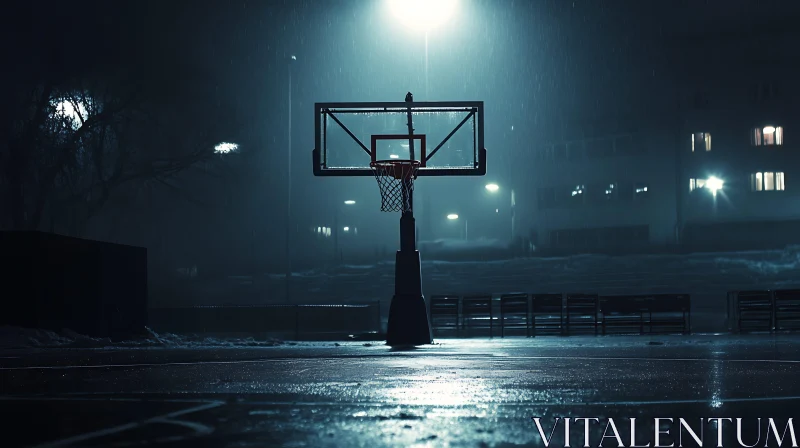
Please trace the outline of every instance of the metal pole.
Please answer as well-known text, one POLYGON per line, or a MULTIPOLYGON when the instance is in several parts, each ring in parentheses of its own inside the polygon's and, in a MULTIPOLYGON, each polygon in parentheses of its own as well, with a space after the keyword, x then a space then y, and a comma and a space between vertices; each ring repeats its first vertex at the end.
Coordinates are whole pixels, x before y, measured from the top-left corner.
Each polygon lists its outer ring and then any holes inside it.
POLYGON ((291 259, 291 227, 292 180, 292 61, 296 60, 296 56, 291 56, 288 62, 287 68, 288 74, 288 129, 287 168, 287 193, 285 251, 286 262, 285 285, 286 293, 285 297, 288 302, 291 297, 291 278, 292 274, 291 259))
POLYGON ((339 240, 340 224, 339 219, 340 207, 337 207, 335 214, 334 221, 334 265, 339 265, 339 240))
MULTIPOLYGON (((431 202, 430 194, 426 194, 426 190, 422 189, 423 197, 423 208, 422 210, 424 221, 423 225, 425 234, 429 241, 431 240, 432 228, 431 222, 432 217, 431 202)), ((429 92, 429 69, 428 46, 428 32, 426 29, 425 34, 425 56, 424 65, 425 87, 425 94, 424 101, 430 101, 429 92)), ((431 125, 430 120, 430 116, 426 117, 427 123, 427 128, 425 132, 430 133, 431 125)))

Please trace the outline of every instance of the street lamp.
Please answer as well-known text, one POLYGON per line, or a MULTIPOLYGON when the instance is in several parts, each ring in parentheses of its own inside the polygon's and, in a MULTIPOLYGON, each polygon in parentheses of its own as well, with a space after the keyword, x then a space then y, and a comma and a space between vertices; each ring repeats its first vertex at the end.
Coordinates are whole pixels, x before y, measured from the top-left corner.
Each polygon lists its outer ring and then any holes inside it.
MULTIPOLYGON (((415 32, 424 31, 424 74, 425 90, 424 101, 430 101, 429 88, 429 78, 428 37, 430 31, 451 19, 457 10, 458 0, 387 0, 388 7, 395 19, 403 25, 415 32)), ((431 232, 431 215, 430 195, 423 194, 423 214, 425 221, 424 226, 426 231, 431 232)), ((430 128, 430 116, 426 125, 430 128)))
POLYGON ((287 189, 285 243, 286 270, 285 277, 286 300, 289 301, 291 296, 291 278, 292 274, 291 269, 291 231, 292 225, 291 221, 292 217, 292 66, 297 60, 296 55, 291 55, 287 61, 288 87, 288 112, 287 137, 288 141, 287 152, 287 189))
POLYGON ((450 19, 456 10, 457 0, 388 0, 389 7, 395 17, 406 26, 415 31, 422 31, 426 32, 450 19))
POLYGON ((705 184, 706 188, 710 190, 713 196, 716 196, 717 192, 723 188, 724 181, 716 177, 712 176, 707 179, 705 184))
MULTIPOLYGON (((464 222, 464 240, 468 240, 468 221, 465 217, 464 222)), ((447 219, 451 221, 455 221, 459 219, 459 215, 454 213, 451 213, 446 216, 447 219)))
MULTIPOLYGON (((350 230, 349 226, 341 227, 339 223, 340 219, 340 215, 345 207, 341 206, 336 206, 336 210, 334 218, 334 235, 333 233, 334 241, 334 261, 338 263, 340 259, 339 248, 339 235, 341 231, 348 232, 350 230)), ((351 206, 356 204, 356 201, 351 199, 342 201, 345 206, 351 206)))

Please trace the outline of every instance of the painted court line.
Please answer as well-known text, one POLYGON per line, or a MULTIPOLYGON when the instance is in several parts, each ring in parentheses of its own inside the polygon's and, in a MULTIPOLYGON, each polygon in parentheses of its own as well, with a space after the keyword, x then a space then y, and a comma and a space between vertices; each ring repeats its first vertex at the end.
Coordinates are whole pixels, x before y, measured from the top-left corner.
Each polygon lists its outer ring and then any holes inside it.
POLYGON ((82 442, 100 437, 114 434, 143 426, 148 424, 166 420, 170 420, 183 415, 206 410, 221 406, 225 402, 212 402, 158 416, 139 421, 130 422, 125 424, 86 433, 38 445, 34 448, 51 448, 68 446, 75 443, 82 442))
MULTIPOLYGON (((345 359, 365 361, 377 358, 384 360, 403 359, 407 357, 393 356, 379 357, 374 355, 361 357, 322 357, 300 358, 277 358, 254 360, 208 361, 183 362, 145 363, 119 364, 78 365, 34 366, 0 367, 0 371, 51 370, 96 369, 167 367, 176 366, 225 365, 254 364, 273 363, 290 361, 294 362, 301 361, 340 361, 345 359)), ((455 354, 446 361, 455 360, 467 361, 488 360, 561 360, 598 361, 637 361, 660 362, 712 362, 735 363, 755 363, 800 364, 800 360, 752 359, 698 358, 667 358, 645 357, 555 356, 525 356, 467 355, 460 358, 455 354)))

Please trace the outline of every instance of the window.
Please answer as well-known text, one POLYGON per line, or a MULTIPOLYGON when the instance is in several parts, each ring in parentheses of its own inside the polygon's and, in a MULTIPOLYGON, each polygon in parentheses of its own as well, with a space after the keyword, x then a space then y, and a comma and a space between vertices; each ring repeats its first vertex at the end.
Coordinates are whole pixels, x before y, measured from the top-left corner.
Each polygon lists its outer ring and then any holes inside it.
POLYGON ((647 183, 635 183, 633 191, 635 200, 645 199, 649 196, 650 192, 647 183))
POLYGON ((711 151, 711 137, 710 133, 704 132, 700 132, 692 134, 691 144, 692 152, 705 150, 706 151, 711 151))
POLYGON ((751 191, 785 191, 785 176, 783 172, 758 172, 750 175, 750 181, 751 191))
POLYGON ((691 179, 690 180, 690 191, 695 191, 693 190, 704 188, 706 183, 706 179, 697 179, 693 178, 691 179))
POLYGON ((782 126, 770 126, 772 125, 752 129, 751 137, 752 143, 755 146, 762 146, 783 145, 783 141, 784 139, 782 126))
POLYGON ((586 191, 585 185, 575 185, 570 189, 569 194, 567 201, 570 205, 580 205, 584 203, 584 199, 586 191))

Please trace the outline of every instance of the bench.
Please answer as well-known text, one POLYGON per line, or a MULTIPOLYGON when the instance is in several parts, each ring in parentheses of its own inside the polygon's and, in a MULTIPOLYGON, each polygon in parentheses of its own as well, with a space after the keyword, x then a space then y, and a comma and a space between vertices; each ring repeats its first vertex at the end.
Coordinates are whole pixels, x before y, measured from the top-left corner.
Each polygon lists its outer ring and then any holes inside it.
POLYGON ((643 334, 649 318, 649 297, 638 295, 615 295, 613 296, 601 296, 599 299, 599 306, 601 318, 601 326, 603 336, 610 333, 621 334, 643 334))
POLYGON ((648 320, 649 328, 651 333, 669 334, 672 333, 691 334, 690 294, 656 294, 649 296, 648 313, 649 311, 648 320))
POLYGON ((741 333, 752 332, 771 332, 774 327, 774 308, 772 291, 767 290, 761 291, 740 291, 735 293, 736 326, 736 330, 741 333))
POLYGON ((464 296, 462 299, 462 328, 469 330, 473 328, 480 329, 489 329, 489 337, 493 336, 494 317, 493 313, 492 294, 483 294, 481 295, 464 296))
POLYGON ((453 330, 457 333, 460 329, 460 300, 458 296, 450 295, 433 295, 430 299, 430 312, 431 326, 434 333, 438 330, 453 330))
POLYGON ((597 294, 568 294, 566 302, 566 330, 567 334, 598 334, 598 309, 599 302, 597 294))
POLYGON ((533 336, 541 334, 549 334, 562 335, 564 331, 563 297, 561 293, 555 294, 550 293, 548 294, 531 294, 531 327, 533 336))
POLYGON ((504 337, 506 329, 512 330, 517 329, 524 329, 527 337, 530 337, 530 320, 529 318, 530 310, 528 294, 524 293, 502 294, 500 300, 500 323, 501 337, 504 337))
POLYGON ((800 290, 778 290, 774 292, 774 326, 776 331, 791 331, 800 329, 800 290))

